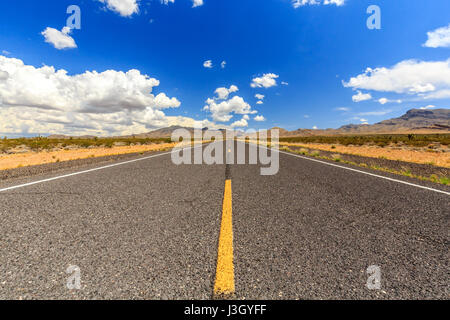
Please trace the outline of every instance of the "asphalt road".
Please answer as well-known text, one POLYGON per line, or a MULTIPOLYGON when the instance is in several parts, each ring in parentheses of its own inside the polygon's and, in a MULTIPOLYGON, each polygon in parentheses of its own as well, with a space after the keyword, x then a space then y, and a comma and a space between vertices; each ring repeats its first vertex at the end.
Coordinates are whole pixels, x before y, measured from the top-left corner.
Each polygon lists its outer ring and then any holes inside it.
MULTIPOLYGON (((169 153, 158 156, 64 177, 60 176, 96 168, 100 165, 50 174, 0 182, 0 299, 212 299, 214 294, 224 196, 225 180, 230 178, 232 189, 232 237, 235 299, 449 299, 449 229, 450 195, 281 153, 279 174, 261 177, 259 165, 173 165, 169 153), (381 289, 369 290, 366 286, 368 275, 365 270, 372 265, 379 266, 381 273, 381 289), (81 290, 69 290, 65 284, 71 275, 65 271, 71 264, 80 268, 81 290), (60 178, 13 189, 4 189, 55 177, 60 178)), ((365 171, 449 192, 450 188, 372 171, 365 171)))

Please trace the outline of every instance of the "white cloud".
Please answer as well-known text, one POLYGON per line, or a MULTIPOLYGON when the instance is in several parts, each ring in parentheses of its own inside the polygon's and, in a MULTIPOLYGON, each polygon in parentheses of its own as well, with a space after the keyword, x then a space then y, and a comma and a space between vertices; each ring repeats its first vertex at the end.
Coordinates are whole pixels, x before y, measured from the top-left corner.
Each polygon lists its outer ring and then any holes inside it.
POLYGON ((231 120, 233 116, 232 113, 237 114, 245 115, 246 114, 254 114, 258 111, 253 110, 249 104, 245 102, 243 98, 238 96, 234 96, 233 98, 218 103, 213 99, 207 99, 207 105, 203 109, 211 112, 213 120, 219 122, 227 122, 231 120))
POLYGON ((248 125, 248 121, 246 119, 242 118, 241 120, 236 121, 233 123, 231 125, 232 128, 241 127, 247 127, 248 125))
POLYGON ((255 98, 259 99, 258 100, 256 103, 256 104, 261 105, 263 104, 263 100, 265 97, 264 95, 260 94, 255 94, 255 98))
POLYGON ((262 122, 266 120, 264 116, 260 115, 258 115, 254 117, 254 120, 258 122, 262 122))
POLYGON ((9 77, 9 73, 5 71, 1 70, 0 71, 0 81, 4 81, 8 79, 9 77))
POLYGON ((386 98, 380 98, 378 101, 379 103, 383 105, 387 103, 388 101, 388 99, 386 98))
POLYGON ((344 107, 337 107, 339 108, 334 109, 338 111, 342 111, 346 112, 352 110, 350 108, 344 107))
POLYGON ((365 94, 358 90, 356 95, 354 95, 352 96, 352 100, 355 102, 359 102, 369 100, 373 99, 370 93, 367 93, 365 94))
POLYGON ((175 0, 161 0, 161 3, 167 5, 170 3, 175 3, 175 0))
MULTIPOLYGON (((379 111, 375 111, 363 112, 357 114, 360 116, 380 116, 388 114, 392 112, 392 110, 381 110, 379 111)), ((360 119, 363 120, 365 119, 360 119)))
POLYGON ((395 100, 391 100, 383 97, 378 100, 379 103, 383 105, 387 103, 402 103, 402 100, 399 99, 395 100))
POLYGON ((327 5, 335 4, 337 6, 341 6, 345 4, 345 0, 324 0, 324 4, 327 5))
POLYGON ((227 100, 230 94, 238 91, 239 90, 237 86, 233 85, 231 85, 230 88, 221 87, 216 89, 215 92, 217 95, 217 100, 227 100))
POLYGON ((192 0, 193 4, 193 8, 196 7, 202 6, 204 4, 203 1, 204 0, 192 0))
POLYGON ((450 48, 450 23, 448 26, 439 28, 433 31, 427 32, 428 39, 427 40, 423 45, 423 46, 432 48, 445 47, 450 48))
POLYGON ((251 87, 254 88, 262 88, 260 87, 269 88, 277 85, 276 79, 280 77, 279 76, 275 74, 271 73, 267 73, 269 74, 265 74, 261 77, 257 77, 252 80, 251 87))
POLYGON ((450 59, 443 61, 430 61, 430 62, 414 60, 406 60, 399 63, 390 68, 383 67, 374 69, 368 68, 364 73, 352 78, 347 82, 343 82, 343 86, 358 89, 372 90, 383 92, 393 92, 401 94, 405 94, 416 95, 425 99, 433 97, 438 98, 441 96, 445 96, 450 89, 450 59))
POLYGON ((282 81, 281 84, 287 86, 289 85, 289 83, 284 81, 282 81))
POLYGON ((292 4, 294 8, 298 8, 302 6, 309 5, 318 5, 322 4, 325 5, 329 5, 333 4, 337 6, 341 6, 345 4, 345 0, 322 0, 324 1, 318 0, 292 0, 292 4))
POLYGON ((420 95, 422 99, 428 100, 445 99, 449 99, 450 97, 450 89, 444 89, 438 91, 426 94, 420 95))
POLYGON ((2 50, 2 54, 6 56, 6 55, 10 55, 12 53, 6 50, 2 50))
POLYGON ((222 61, 221 63, 221 67, 223 70, 226 66, 226 61, 222 61))
MULTIPOLYGON (((107 8, 110 10, 115 12, 124 17, 129 17, 133 15, 134 14, 139 12, 139 6, 138 1, 140 0, 98 0, 102 3, 106 4, 107 8)), ((170 2, 174 2, 174 0, 164 0, 165 2, 170 1, 170 2)))
POLYGON ((319 128, 317 126, 313 126, 312 128, 313 130, 317 130, 319 128))
POLYGON ((204 62, 203 65, 205 68, 211 68, 213 67, 212 62, 211 60, 208 60, 204 62))
POLYGON ((360 122, 362 122, 362 124, 368 124, 368 120, 363 118, 359 119, 360 122))
POLYGON ((141 73, 137 70, 130 70, 126 72, 110 70, 99 73, 95 71, 87 71, 81 74, 70 75, 64 70, 57 70, 50 66, 36 67, 24 64, 22 60, 0 56, 0 72, 1 76, 0 84, 0 133, 21 133, 26 132, 43 133, 113 135, 147 132, 153 128, 167 126, 168 119, 162 110, 168 108, 176 108, 181 105, 177 98, 170 98, 164 93, 154 94, 153 89, 159 85, 159 81, 141 73))
POLYGON ((46 42, 51 44, 57 49, 64 49, 77 48, 77 46, 74 39, 69 35, 71 33, 71 29, 67 27, 65 27, 60 31, 56 29, 48 27, 41 33, 44 37, 46 42))
POLYGON ((423 110, 435 108, 437 107, 433 105, 426 105, 428 106, 420 107, 421 110, 423 110))

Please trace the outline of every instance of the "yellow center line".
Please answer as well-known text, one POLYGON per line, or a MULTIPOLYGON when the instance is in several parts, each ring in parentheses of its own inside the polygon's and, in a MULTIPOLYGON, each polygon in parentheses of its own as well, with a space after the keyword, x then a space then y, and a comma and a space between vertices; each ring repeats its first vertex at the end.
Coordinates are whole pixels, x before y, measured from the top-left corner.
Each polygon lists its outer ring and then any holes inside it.
POLYGON ((219 239, 218 254, 216 276, 214 290, 214 295, 231 295, 235 293, 234 275, 233 252, 233 240, 232 217, 232 195, 231 180, 225 180, 225 187, 223 203, 223 209, 221 227, 219 239))

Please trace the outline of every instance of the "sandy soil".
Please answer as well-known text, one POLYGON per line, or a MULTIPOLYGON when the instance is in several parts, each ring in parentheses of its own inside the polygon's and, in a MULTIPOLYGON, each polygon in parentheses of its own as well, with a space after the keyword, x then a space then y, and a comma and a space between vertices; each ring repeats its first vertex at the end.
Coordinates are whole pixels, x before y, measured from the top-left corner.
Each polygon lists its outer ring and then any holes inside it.
POLYGON ((391 147, 363 146, 353 146, 333 145, 334 149, 331 144, 297 143, 285 143, 281 142, 279 146, 294 146, 340 153, 345 154, 364 156, 364 157, 379 158, 423 164, 431 164, 442 167, 450 168, 450 152, 431 152, 424 149, 420 150, 409 150, 405 148, 400 149, 391 147))
POLYGON ((29 152, 17 154, 10 154, 0 155, 0 170, 3 170, 36 165, 82 159, 102 157, 113 155, 137 153, 143 152, 164 150, 175 146, 175 143, 168 143, 164 144, 141 145, 131 146, 117 146, 110 148, 106 148, 102 147, 98 148, 77 149, 53 151, 35 152, 29 152))

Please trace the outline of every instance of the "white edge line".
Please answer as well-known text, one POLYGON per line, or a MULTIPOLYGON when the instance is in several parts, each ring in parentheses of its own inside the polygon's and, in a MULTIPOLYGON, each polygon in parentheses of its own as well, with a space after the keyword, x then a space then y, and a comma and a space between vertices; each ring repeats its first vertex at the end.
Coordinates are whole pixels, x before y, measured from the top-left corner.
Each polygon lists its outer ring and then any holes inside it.
MULTIPOLYGON (((364 171, 351 168, 334 164, 319 160, 306 157, 272 148, 268 148, 260 145, 255 145, 257 146, 269 150, 299 158, 339 168, 344 169, 387 180, 399 183, 416 187, 423 189, 440 193, 450 195, 450 192, 445 191, 424 186, 384 176, 371 173, 364 171)), ((172 151, 168 152, 162 153, 159 154, 141 158, 118 163, 73 173, 64 175, 41 180, 19 185, 9 187, 1 189, 0 188, 0 192, 2 192, 16 189, 41 183, 47 182, 64 178, 82 174, 100 170, 118 166, 130 163, 141 161, 160 156, 167 155, 172 153, 172 151)), ((201 146, 185 148, 184 150, 194 149, 196 148, 203 147, 203 145, 199 145, 201 146)))
MULTIPOLYGON (((19 185, 4 188, 0 190, 0 192, 8 191, 24 187, 42 183, 51 181, 65 178, 78 175, 91 172, 109 168, 118 166, 135 162, 146 160, 148 159, 166 155, 171 154, 173 150, 171 151, 141 158, 117 163, 104 166, 86 170, 55 177, 50 178, 36 181, 19 185)), ((194 147, 184 148, 184 150, 188 150, 203 147, 203 145, 194 147)), ((180 149, 177 151, 181 151, 180 149)))
POLYGON ((364 171, 343 166, 315 159, 310 158, 295 154, 283 151, 281 151, 277 149, 269 148, 263 146, 259 146, 268 150, 273 150, 277 152, 289 155, 295 157, 316 162, 331 166, 340 168, 360 173, 375 177, 381 178, 387 180, 412 186, 420 188, 427 190, 445 194, 450 196, 450 192, 448 192, 441 190, 428 187, 396 179, 387 177, 385 176, 375 174, 364 171))

